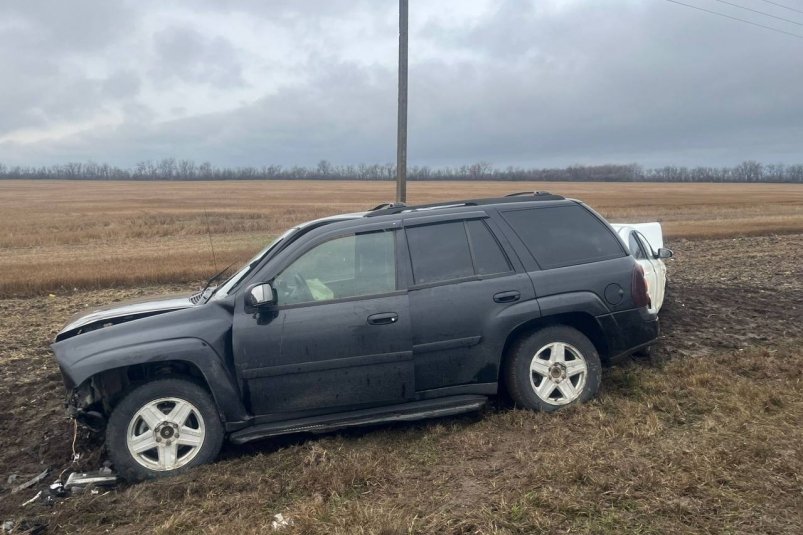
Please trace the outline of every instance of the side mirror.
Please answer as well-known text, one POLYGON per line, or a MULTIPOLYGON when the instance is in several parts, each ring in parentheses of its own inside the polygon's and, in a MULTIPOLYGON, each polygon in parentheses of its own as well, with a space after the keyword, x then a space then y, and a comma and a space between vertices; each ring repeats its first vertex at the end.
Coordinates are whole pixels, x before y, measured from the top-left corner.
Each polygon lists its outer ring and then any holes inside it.
POLYGON ((657 254, 657 258, 662 259, 666 259, 671 258, 673 255, 673 251, 667 248, 659 248, 657 254))
POLYGON ((270 283, 261 283, 249 287, 246 292, 245 299, 247 305, 253 307, 259 307, 272 304, 276 301, 273 288, 270 283))

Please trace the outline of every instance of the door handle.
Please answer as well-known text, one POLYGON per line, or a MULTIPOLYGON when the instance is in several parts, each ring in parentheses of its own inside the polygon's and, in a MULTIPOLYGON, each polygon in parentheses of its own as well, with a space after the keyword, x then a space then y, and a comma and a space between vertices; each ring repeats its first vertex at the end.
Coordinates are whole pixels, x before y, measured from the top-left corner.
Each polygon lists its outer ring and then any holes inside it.
POLYGON ((398 313, 383 313, 375 314, 368 316, 367 321, 368 325, 383 325, 392 324, 398 321, 398 313))
POLYGON ((508 291, 504 292, 497 293, 493 296, 493 300, 498 303, 509 303, 518 301, 520 298, 520 292, 516 291, 508 291))

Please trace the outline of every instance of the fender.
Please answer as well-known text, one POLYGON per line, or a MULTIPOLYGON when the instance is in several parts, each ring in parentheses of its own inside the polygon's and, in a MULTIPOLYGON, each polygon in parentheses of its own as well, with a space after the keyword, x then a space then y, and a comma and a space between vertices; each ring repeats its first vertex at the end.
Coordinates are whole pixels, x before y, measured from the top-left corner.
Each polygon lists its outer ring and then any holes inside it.
MULTIPOLYGON (((223 365, 222 359, 208 343, 198 338, 178 338, 179 339, 153 341, 129 346, 124 346, 93 354, 75 361, 68 369, 70 378, 74 385, 79 385, 91 377, 103 372, 135 365, 169 361, 178 361, 192 364, 201 372, 209 388, 225 422, 246 421, 249 417, 240 399, 239 393, 232 378, 223 365)), ((57 352, 57 358, 61 364, 61 359, 57 352)))
POLYGON ((551 317, 566 314, 585 314, 601 328, 600 319, 610 317, 610 312, 600 298, 593 292, 583 291, 557 294, 518 303, 503 310, 497 317, 500 326, 505 335, 500 343, 504 344, 524 326, 534 320, 547 320, 551 317))
POLYGON ((610 311, 595 293, 584 291, 559 294, 520 302, 506 308, 497 316, 497 320, 501 325, 505 326, 506 332, 511 332, 530 320, 569 313, 585 313, 595 318, 610 314, 610 311))
POLYGON ((575 313, 579 312, 588 314, 594 317, 605 315, 611 312, 596 293, 586 291, 581 292, 574 292, 551 295, 537 299, 543 316, 548 316, 567 313, 575 313))
POLYGON ((497 324, 504 326, 503 330, 510 331, 516 326, 530 320, 542 317, 542 310, 537 299, 529 299, 514 304, 505 308, 496 316, 497 324))
POLYGON ((226 359, 230 350, 231 313, 225 304, 212 303, 190 308, 119 324, 58 341, 51 346, 55 354, 68 390, 80 385, 89 378, 99 373, 133 365, 173 360, 191 363, 203 374, 222 416, 226 422, 239 422, 250 418, 241 400, 234 373, 226 359))

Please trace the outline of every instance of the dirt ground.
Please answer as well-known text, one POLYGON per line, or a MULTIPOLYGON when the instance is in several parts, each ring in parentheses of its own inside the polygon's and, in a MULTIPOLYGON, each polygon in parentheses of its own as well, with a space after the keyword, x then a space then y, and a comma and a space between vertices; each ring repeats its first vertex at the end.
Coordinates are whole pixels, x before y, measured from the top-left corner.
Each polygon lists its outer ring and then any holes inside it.
MULTIPOLYGON (((138 295, 179 290, 181 286, 112 290, 0 300, 0 521, 13 520, 20 529, 44 526, 47 533, 188 533, 236 533, 269 530, 273 514, 282 513, 293 521, 286 533, 529 533, 534 532, 743 533, 801 533, 803 526, 803 234, 668 242, 676 256, 668 262, 669 287, 661 318, 663 335, 649 360, 628 360, 605 372, 600 399, 550 416, 515 410, 497 401, 481 415, 315 436, 295 436, 244 447, 226 446, 221 461, 173 479, 120 487, 108 493, 74 496, 49 505, 23 503, 70 466, 72 427, 62 411, 62 380, 47 345, 69 316, 80 309, 138 295), (7 477, 17 474, 16 484, 48 468, 52 471, 42 484, 12 495, 7 477)), ((81 431, 77 445, 82 458, 74 468, 96 469, 104 457, 98 442, 81 431)))

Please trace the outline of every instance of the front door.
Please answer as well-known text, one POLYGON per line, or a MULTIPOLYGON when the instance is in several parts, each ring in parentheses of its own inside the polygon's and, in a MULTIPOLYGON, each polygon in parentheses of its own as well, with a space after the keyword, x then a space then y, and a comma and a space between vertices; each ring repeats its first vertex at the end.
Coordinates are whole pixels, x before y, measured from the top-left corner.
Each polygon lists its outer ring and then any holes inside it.
POLYGON ((285 418, 292 415, 321 414, 406 401, 415 394, 410 332, 410 317, 407 292, 397 290, 396 259, 396 231, 385 229, 371 232, 320 237, 299 253, 272 281, 277 294, 276 305, 255 311, 243 310, 235 314, 234 343, 237 366, 252 414, 285 418))

